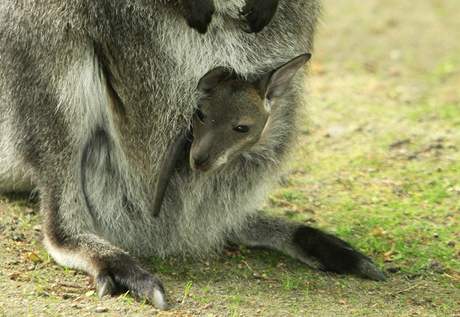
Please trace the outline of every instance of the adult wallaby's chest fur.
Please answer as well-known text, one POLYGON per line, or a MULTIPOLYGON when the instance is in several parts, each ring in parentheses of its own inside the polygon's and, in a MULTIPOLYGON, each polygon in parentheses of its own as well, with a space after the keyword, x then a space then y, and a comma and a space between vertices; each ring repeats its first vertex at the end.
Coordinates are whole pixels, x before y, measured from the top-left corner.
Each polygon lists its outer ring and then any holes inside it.
MULTIPOLYGON (((195 88, 199 78, 215 66, 228 66, 243 75, 261 73, 285 62, 295 56, 310 50, 314 25, 318 10, 316 1, 282 1, 276 16, 269 27, 257 35, 244 33, 236 18, 243 1, 223 1, 216 1, 217 12, 207 33, 202 36, 187 26, 173 4, 166 5, 158 1, 99 1, 92 3, 77 0, 74 4, 35 4, 37 12, 21 11, 18 19, 44 19, 39 39, 33 38, 23 47, 29 50, 24 56, 29 72, 38 71, 41 85, 49 92, 51 102, 41 105, 39 89, 19 88, 36 100, 43 111, 57 114, 43 119, 58 118, 64 122, 65 147, 78 154, 89 143, 91 147, 83 173, 90 212, 70 209, 62 212, 67 224, 73 224, 68 230, 78 232, 81 228, 98 232, 110 241, 137 254, 208 253, 223 243, 227 233, 241 224, 249 211, 253 211, 263 198, 293 134, 298 99, 289 98, 274 112, 271 131, 266 139, 251 152, 216 175, 201 175, 179 169, 170 186, 160 218, 153 219, 149 205, 162 154, 179 132, 187 128, 195 106, 196 97, 195 88)), ((70 195, 76 188, 68 187, 60 199, 63 207, 72 205, 70 200, 83 198, 70 195)), ((46 165, 48 153, 44 153, 36 165, 46 165)), ((15 23, 14 18, 1 17, 0 23, 15 23)), ((67 164, 80 165, 81 154, 67 164)), ((15 14, 14 5, 5 4, 5 8, 15 14)), ((22 102, 14 97, 6 101, 11 104, 22 102)), ((45 173, 35 177, 51 177, 45 173)))

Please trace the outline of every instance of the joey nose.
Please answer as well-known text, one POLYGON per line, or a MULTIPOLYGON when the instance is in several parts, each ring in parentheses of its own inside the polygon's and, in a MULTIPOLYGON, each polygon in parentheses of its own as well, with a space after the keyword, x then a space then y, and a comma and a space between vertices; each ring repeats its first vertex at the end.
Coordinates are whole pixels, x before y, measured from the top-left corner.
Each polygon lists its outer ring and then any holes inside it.
POLYGON ((203 154, 195 155, 193 156, 193 160, 196 167, 199 168, 203 167, 208 163, 209 159, 209 154, 205 153, 207 154, 203 154))

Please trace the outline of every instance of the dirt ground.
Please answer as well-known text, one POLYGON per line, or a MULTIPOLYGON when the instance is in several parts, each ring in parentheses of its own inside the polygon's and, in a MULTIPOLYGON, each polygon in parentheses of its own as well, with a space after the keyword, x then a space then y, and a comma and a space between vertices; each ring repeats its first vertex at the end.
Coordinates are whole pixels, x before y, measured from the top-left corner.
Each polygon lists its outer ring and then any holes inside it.
POLYGON ((265 209, 269 212, 317 226, 348 240, 373 258, 386 271, 388 282, 374 282, 312 271, 301 264, 282 255, 262 250, 227 250, 220 258, 207 261, 192 261, 147 259, 146 264, 163 280, 173 306, 171 311, 161 313, 145 303, 135 302, 129 294, 98 300, 92 281, 81 273, 59 267, 50 259, 40 244, 40 218, 37 205, 27 197, 17 196, 0 197, 0 316, 296 316, 460 316, 460 17, 460 2, 456 0, 385 1, 371 0, 363 1, 355 0, 341 1, 325 0, 324 13, 310 70, 308 118, 303 124, 297 151, 281 188, 272 194, 265 209))

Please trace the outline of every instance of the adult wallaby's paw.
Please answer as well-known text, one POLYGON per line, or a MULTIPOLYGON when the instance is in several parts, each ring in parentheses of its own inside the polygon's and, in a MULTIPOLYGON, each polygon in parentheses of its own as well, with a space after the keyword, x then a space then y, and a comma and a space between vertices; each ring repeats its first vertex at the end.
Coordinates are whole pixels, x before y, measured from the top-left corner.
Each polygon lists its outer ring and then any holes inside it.
POLYGON ((129 290, 133 293, 134 296, 141 300, 145 300, 149 302, 159 309, 164 310, 168 308, 165 291, 163 286, 160 280, 154 276, 150 274, 146 274, 141 277, 134 279, 130 282, 131 286, 129 290))
POLYGON ((274 16, 277 10, 279 0, 247 0, 246 3, 241 12, 241 17, 246 21, 247 26, 244 30, 249 33, 257 33, 263 30, 265 26, 267 26, 274 16))
POLYGON ((386 280, 385 276, 369 258, 357 251, 344 241, 334 236, 313 228, 302 226, 294 233, 294 243, 300 250, 305 258, 312 258, 320 264, 320 269, 342 274, 353 274, 365 278, 378 281, 386 280))
POLYGON ((103 272, 98 275, 95 280, 97 290, 99 297, 118 295, 119 294, 128 291, 136 298, 140 300, 144 300, 152 304, 158 309, 165 310, 168 308, 165 292, 162 283, 158 278, 136 265, 130 266, 134 263, 127 263, 126 266, 122 264, 109 270, 103 272))
POLYGON ((189 26, 195 29, 202 34, 206 33, 208 27, 212 19, 215 9, 214 5, 212 0, 183 0, 183 4, 185 12, 185 18, 189 26))

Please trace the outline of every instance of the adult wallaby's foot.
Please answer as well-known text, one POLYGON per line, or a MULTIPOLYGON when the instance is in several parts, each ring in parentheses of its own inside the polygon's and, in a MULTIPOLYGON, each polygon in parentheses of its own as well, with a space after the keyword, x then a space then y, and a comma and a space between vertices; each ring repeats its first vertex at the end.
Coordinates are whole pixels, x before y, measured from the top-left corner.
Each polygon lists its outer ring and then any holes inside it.
POLYGON ((161 281, 156 277, 141 267, 138 261, 122 250, 111 245, 107 242, 92 234, 85 234, 69 239, 64 242, 57 242, 55 238, 45 237, 44 243, 48 251, 55 260, 55 261, 64 266, 84 271, 91 275, 94 279, 99 297, 115 295, 128 291, 137 299, 144 300, 163 310, 168 308, 165 292, 161 281))
POLYGON ((332 235, 323 232, 317 229, 306 226, 301 226, 294 231, 293 242, 304 257, 314 259, 318 264, 318 268, 322 270, 343 274, 347 273, 378 281, 385 280, 385 276, 370 259, 356 250, 346 242, 332 235))
POLYGON ((241 12, 242 17, 247 24, 246 32, 251 33, 257 33, 263 30, 270 22, 274 16, 277 10, 279 0, 247 0, 246 3, 241 12))
POLYGON ((212 0, 182 0, 183 6, 185 11, 184 16, 189 26, 195 29, 199 32, 204 34, 207 30, 208 26, 210 23, 215 10, 215 8, 212 0))
POLYGON ((97 290, 99 297, 110 296, 119 294, 128 291, 135 297, 141 300, 145 300, 152 304, 159 309, 167 309, 167 304, 165 298, 165 292, 162 284, 159 279, 142 268, 129 256, 121 257, 121 259, 124 263, 120 262, 115 264, 111 262, 108 269, 101 270, 97 277, 95 278, 97 290))
POLYGON ((254 247, 265 247, 277 250, 285 253, 303 262, 311 267, 326 271, 329 271, 342 274, 353 274, 361 277, 378 281, 385 280, 385 276, 370 259, 356 250, 346 242, 334 236, 304 225, 288 222, 281 219, 267 217, 260 215, 250 219, 247 224, 246 228, 241 232, 237 233, 232 241, 254 247))

